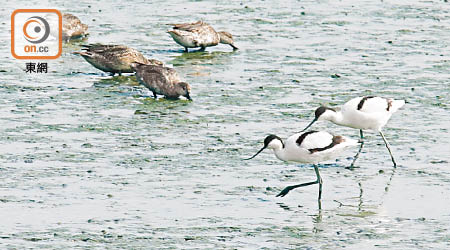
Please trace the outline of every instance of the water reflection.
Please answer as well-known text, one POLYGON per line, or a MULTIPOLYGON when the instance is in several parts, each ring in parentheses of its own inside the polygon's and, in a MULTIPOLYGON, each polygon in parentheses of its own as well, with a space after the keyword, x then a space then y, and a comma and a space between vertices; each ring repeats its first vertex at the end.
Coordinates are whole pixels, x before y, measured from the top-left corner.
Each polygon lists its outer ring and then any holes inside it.
POLYGON ((384 201, 384 200, 387 195, 389 191, 389 188, 391 184, 397 168, 392 168, 392 172, 384 188, 384 192, 385 191, 381 199, 381 204, 379 205, 382 205, 384 201))
MULTIPOLYGON (((338 208, 343 207, 352 207, 357 208, 358 213, 359 212, 363 212, 363 203, 364 205, 363 196, 364 192, 362 184, 362 181, 359 181, 358 184, 359 190, 359 194, 358 199, 359 201, 357 205, 345 204, 343 202, 336 200, 332 200, 337 203, 339 204, 338 208)), ((381 205, 382 205, 384 201, 384 199, 388 193, 389 192, 389 188, 392 182, 394 176, 396 172, 396 168, 393 168, 388 180, 384 188, 384 192, 380 200, 381 200, 380 206, 381 205)))
POLYGON ((359 200, 358 207, 358 211, 361 211, 363 203, 363 190, 361 182, 358 182, 359 190, 360 188, 359 200))
POLYGON ((79 45, 87 42, 88 38, 88 36, 84 36, 84 37, 77 38, 68 40, 69 41, 64 41, 64 45, 79 45))
POLYGON ((281 207, 279 208, 281 208, 286 211, 292 211, 292 209, 287 205, 283 203, 279 202, 280 203, 275 203, 281 207))
POLYGON ((323 231, 323 229, 321 229, 322 223, 322 211, 323 210, 319 209, 318 214, 312 217, 313 225, 313 233, 317 233, 323 231))
POLYGON ((176 66, 202 65, 226 65, 231 64, 232 57, 231 56, 237 52, 233 51, 229 52, 217 51, 210 52, 206 51, 203 52, 197 51, 196 52, 184 53, 178 56, 175 56, 173 60, 167 62, 176 66))

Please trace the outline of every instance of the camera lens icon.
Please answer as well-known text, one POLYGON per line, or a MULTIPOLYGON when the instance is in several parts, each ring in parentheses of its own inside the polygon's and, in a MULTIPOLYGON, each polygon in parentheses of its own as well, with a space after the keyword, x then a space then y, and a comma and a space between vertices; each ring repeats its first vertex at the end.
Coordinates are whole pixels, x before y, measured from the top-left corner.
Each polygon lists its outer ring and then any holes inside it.
POLYGON ((28 18, 24 25, 23 26, 23 33, 26 40, 31 43, 36 44, 44 42, 49 36, 50 32, 50 26, 48 22, 43 18, 38 16, 34 16, 29 18, 28 18))

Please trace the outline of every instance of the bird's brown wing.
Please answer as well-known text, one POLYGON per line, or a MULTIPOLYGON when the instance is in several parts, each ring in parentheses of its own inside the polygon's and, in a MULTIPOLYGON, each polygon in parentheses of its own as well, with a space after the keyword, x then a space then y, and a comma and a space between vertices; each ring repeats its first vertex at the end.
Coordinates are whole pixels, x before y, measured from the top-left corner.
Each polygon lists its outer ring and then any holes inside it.
POLYGON ((168 24, 174 27, 173 28, 173 29, 177 29, 187 31, 191 31, 200 27, 205 24, 201 20, 193 23, 171 24, 168 24))
POLYGON ((88 28, 88 26, 87 25, 82 23, 79 18, 73 15, 68 13, 64 13, 63 16, 63 30, 71 31, 71 36, 80 36, 86 33, 88 28))
POLYGON ((165 76, 162 71, 163 67, 159 66, 147 65, 141 65, 136 69, 138 79, 141 83, 151 90, 159 94, 164 87, 164 86, 169 84, 168 80, 165 76))
POLYGON ((107 52, 110 53, 114 53, 120 51, 127 50, 128 48, 127 46, 121 45, 115 45, 109 44, 111 45, 97 44, 90 44, 88 45, 81 45, 84 47, 84 51, 85 50, 96 53, 103 53, 107 52))

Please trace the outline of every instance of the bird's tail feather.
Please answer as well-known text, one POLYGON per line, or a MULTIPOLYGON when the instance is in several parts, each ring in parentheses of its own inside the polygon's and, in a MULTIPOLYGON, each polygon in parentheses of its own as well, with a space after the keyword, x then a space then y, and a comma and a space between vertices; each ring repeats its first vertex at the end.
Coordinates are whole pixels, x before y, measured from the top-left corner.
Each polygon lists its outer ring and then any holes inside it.
POLYGON ((405 105, 405 100, 393 100, 392 102, 392 106, 391 108, 392 112, 396 112, 399 109, 405 105))

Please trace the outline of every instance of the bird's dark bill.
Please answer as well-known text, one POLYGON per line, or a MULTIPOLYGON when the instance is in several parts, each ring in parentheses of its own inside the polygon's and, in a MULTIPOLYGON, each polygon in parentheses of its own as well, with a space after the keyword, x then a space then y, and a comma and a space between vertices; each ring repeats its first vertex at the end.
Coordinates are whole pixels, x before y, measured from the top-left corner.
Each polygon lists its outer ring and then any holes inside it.
POLYGON ((254 158, 255 157, 265 149, 267 147, 264 147, 260 149, 256 154, 249 158, 243 160, 249 160, 254 158))
POLYGON ((305 131, 314 124, 317 120, 317 118, 314 118, 312 122, 304 129, 300 132, 303 132, 305 131))

